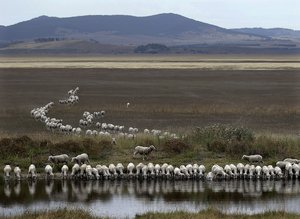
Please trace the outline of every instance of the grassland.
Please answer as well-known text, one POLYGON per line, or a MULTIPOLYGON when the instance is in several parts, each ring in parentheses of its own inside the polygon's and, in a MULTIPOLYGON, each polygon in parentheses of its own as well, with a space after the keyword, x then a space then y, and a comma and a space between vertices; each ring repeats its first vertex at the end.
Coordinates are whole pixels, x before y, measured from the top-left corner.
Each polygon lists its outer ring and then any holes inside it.
MULTIPOLYGON (((179 219, 221 219, 219 218, 228 219, 287 219, 296 219, 300 217, 298 214, 287 213, 283 212, 269 212, 261 214, 250 215, 230 214, 225 214, 213 209, 207 209, 209 210, 202 211, 198 213, 177 212, 165 213, 152 213, 152 212, 141 215, 138 215, 134 218, 139 219, 164 219, 168 218, 179 219)), ((99 219, 103 217, 97 217, 92 215, 87 212, 80 210, 67 210, 63 209, 59 210, 50 212, 31 213, 27 213, 21 216, 4 217, 0 217, 2 219, 55 219, 59 218, 70 219, 76 218, 87 219, 99 219)))
POLYGON ((265 56, 261 55, 254 56, 244 55, 235 56, 229 55, 228 56, 222 55, 164 55, 156 56, 146 55, 138 56, 134 55, 114 56, 77 56, 69 57, 61 55, 57 57, 45 56, 38 57, 29 55, 28 57, 1 57, 0 62, 0 68, 94 68, 117 69, 179 69, 183 70, 188 69, 217 70, 296 70, 300 68, 299 56, 291 55, 282 56, 276 55, 265 56))
POLYGON ((158 151, 150 160, 158 163, 167 162, 177 164, 199 162, 209 165, 213 163, 238 162, 242 153, 261 153, 271 163, 286 156, 299 157, 300 103, 300 72, 298 57, 227 57, 173 56, 155 57, 151 56, 133 57, 115 57, 0 57, 0 134, 3 159, 0 163, 9 162, 14 163, 18 162, 25 167, 30 162, 35 162, 42 167, 49 153, 67 153, 71 155, 81 152, 93 153, 92 159, 93 163, 125 162, 132 160, 132 148, 137 144, 147 145, 153 143, 158 146, 158 151), (179 152, 169 147, 170 143, 146 136, 142 136, 134 140, 120 140, 116 146, 111 146, 109 140, 96 138, 90 139, 75 137, 55 135, 48 133, 42 124, 33 120, 29 113, 32 108, 39 107, 51 101, 56 102, 65 97, 67 90, 80 86, 80 102, 72 107, 55 105, 49 116, 62 118, 64 122, 76 126, 84 111, 98 111, 103 109, 107 112, 103 122, 137 127, 141 130, 157 128, 188 135, 183 141, 172 144, 180 146, 185 149, 179 152), (195 138, 195 127, 202 128, 216 123, 230 125, 234 127, 247 127, 256 134, 253 142, 240 142, 232 141, 228 144, 222 139, 208 140, 204 137, 195 138), (237 66, 226 70, 223 63, 237 66), (125 106, 127 102, 131 103, 129 109, 125 106), (24 135, 28 136, 29 140, 23 139, 24 135), (262 69, 256 65, 265 65, 262 69), (213 67, 203 67, 207 64, 213 67))

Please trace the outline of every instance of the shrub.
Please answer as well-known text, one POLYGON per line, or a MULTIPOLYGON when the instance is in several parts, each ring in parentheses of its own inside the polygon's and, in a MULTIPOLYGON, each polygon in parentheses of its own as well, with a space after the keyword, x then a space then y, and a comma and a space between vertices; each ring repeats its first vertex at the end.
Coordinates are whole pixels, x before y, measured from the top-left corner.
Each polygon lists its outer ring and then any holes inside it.
POLYGON ((191 148, 191 145, 179 139, 168 139, 170 140, 166 140, 164 144, 162 146, 163 150, 167 152, 177 153, 181 153, 191 148))

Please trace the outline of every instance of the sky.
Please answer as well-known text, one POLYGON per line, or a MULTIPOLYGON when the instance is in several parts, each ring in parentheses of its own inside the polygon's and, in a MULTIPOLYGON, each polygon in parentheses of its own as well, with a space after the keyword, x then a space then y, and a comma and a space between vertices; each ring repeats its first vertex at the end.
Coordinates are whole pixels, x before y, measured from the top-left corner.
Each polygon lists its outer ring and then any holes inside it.
POLYGON ((85 15, 112 15, 119 14, 139 16, 145 16, 163 13, 175 13, 200 21, 227 28, 254 27, 260 27, 269 28, 280 27, 300 30, 300 0, 0 0, 0 25, 9 25, 34 18, 43 15, 59 17, 67 17, 85 15))

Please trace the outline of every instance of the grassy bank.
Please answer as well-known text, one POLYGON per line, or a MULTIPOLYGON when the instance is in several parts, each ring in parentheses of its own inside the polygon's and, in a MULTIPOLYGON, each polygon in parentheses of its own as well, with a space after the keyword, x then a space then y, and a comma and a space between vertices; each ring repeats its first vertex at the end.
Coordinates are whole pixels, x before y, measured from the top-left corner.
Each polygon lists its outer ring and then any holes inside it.
MULTIPOLYGON (((229 214, 224 214, 216 210, 211 209, 203 211, 197 213, 178 212, 164 213, 152 213, 152 212, 141 215, 138 215, 134 218, 141 219, 164 219, 168 218, 177 219, 220 219, 218 218, 227 219, 295 219, 300 217, 300 215, 296 214, 281 212, 269 212, 261 214, 257 214, 249 216, 249 215, 232 214, 228 215, 229 214)), ((20 216, 6 217, 0 217, 0 219, 55 219, 59 218, 70 219, 76 218, 87 219, 98 219, 102 218, 93 216, 87 212, 80 210, 68 210, 62 209, 64 210, 59 210, 50 212, 34 213, 26 213, 20 216)))
MULTIPOLYGON (((9 163, 13 166, 17 164, 26 169, 30 163, 34 163, 40 169, 44 168, 47 159, 50 154, 59 154, 66 153, 71 157, 84 152, 89 154, 92 165, 115 163, 121 162, 126 165, 130 162, 136 163, 143 162, 141 157, 133 158, 133 150, 136 145, 142 145, 147 146, 152 144, 157 147, 157 151, 154 151, 145 162, 162 163, 166 162, 174 165, 178 165, 192 163, 200 163, 205 164, 208 168, 212 165, 216 163, 221 165, 240 162, 243 154, 260 154, 264 157, 264 161, 274 165, 276 161, 281 160, 287 157, 300 157, 300 139, 296 136, 277 136, 256 134, 252 131, 246 128, 226 126, 222 125, 213 125, 195 129, 179 139, 160 139, 154 136, 141 134, 135 139, 131 139, 117 138, 117 145, 113 145, 110 138, 71 136, 54 135, 32 136, 10 137, 7 136, 0 138, 0 166, 9 163)), ((59 167, 57 166, 55 171, 59 171, 59 167)))

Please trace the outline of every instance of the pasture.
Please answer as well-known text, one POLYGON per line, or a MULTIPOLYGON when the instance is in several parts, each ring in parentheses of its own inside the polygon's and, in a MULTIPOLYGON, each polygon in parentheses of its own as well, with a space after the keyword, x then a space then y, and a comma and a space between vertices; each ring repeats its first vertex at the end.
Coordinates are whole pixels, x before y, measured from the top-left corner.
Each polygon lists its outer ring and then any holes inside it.
MULTIPOLYGON (((127 58, 122 57, 92 58, 62 58, 61 62, 55 62, 60 58, 35 58, 29 58, 1 58, 0 66, 11 64, 10 68, 0 68, 0 132, 4 135, 35 134, 42 135, 45 130, 41 124, 32 120, 29 113, 32 108, 41 106, 50 101, 57 103, 59 99, 64 98, 68 89, 80 86, 80 99, 79 104, 69 107, 56 104, 51 112, 51 116, 56 116, 73 125, 77 125, 80 118, 85 110, 90 111, 103 110, 107 112, 104 122, 109 122, 137 127, 141 130, 145 128, 155 128, 168 129, 172 131, 188 131, 192 128, 217 123, 248 127, 259 133, 268 133, 290 135, 299 134, 300 115, 300 73, 298 68, 284 68, 286 64, 293 65, 298 63, 295 57, 292 62, 284 59, 267 58, 263 59, 245 58, 234 62, 230 59, 219 58, 191 59, 190 65, 203 65, 207 64, 217 66, 221 63, 230 63, 238 66, 253 65, 250 69, 243 70, 239 67, 228 70, 200 67, 183 69, 169 65, 168 69, 155 66, 168 64, 173 57, 152 58, 148 57, 137 58, 135 63, 133 57, 127 58), (281 67, 271 70, 252 69, 256 63, 260 63, 266 66, 281 65, 281 67), (126 63, 126 68, 113 68, 120 63, 126 63), (93 66, 89 68, 82 67, 87 64, 93 59, 93 66), (104 62, 110 64, 103 68, 96 68, 104 62), (145 62, 148 62, 146 67, 135 67, 145 62), (51 68, 44 64, 47 59, 50 64, 51 68), (130 107, 126 108, 127 101, 131 103, 130 107), (74 66, 68 67, 68 63, 74 63, 74 66)), ((176 65, 182 65, 188 58, 178 58, 173 59, 176 65)))

